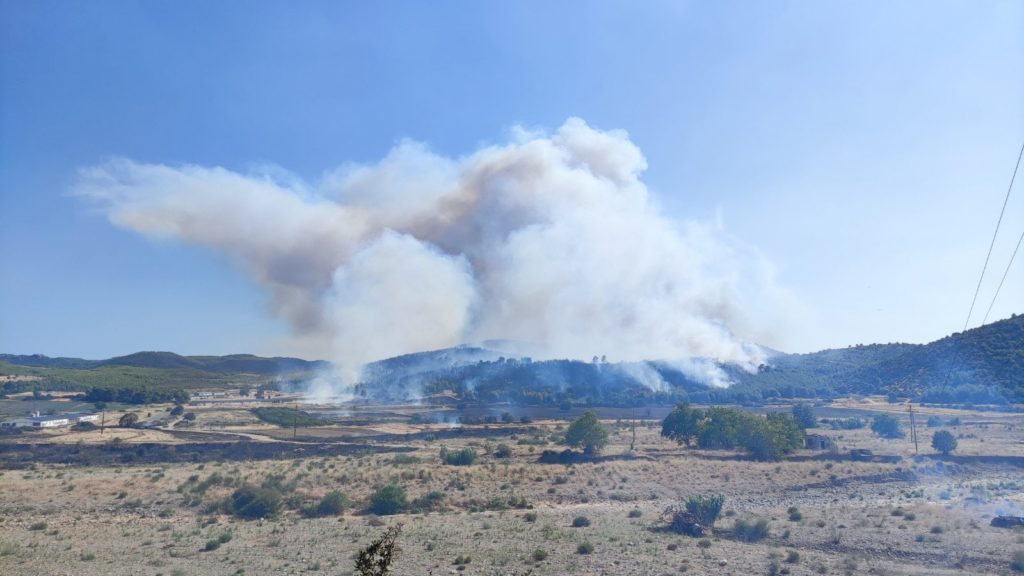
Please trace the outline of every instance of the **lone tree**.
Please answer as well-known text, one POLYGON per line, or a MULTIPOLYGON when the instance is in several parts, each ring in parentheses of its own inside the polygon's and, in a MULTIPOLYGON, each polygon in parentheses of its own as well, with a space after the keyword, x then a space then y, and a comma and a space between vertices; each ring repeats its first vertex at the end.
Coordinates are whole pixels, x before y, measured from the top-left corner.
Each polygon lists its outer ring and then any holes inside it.
POLYGON ((947 455, 956 449, 958 442, 951 432, 943 430, 934 433, 932 438, 931 445, 934 449, 945 455, 947 455))
POLYGON ((905 435, 898 419, 888 414, 876 414, 873 418, 871 426, 871 430, 876 434, 884 438, 892 439, 901 438, 905 435))
POLYGON ((599 420, 596 413, 591 410, 587 410, 577 419, 573 421, 566 432, 565 443, 572 447, 583 447, 585 455, 595 455, 608 444, 608 433, 599 420))
POLYGON ((813 409, 808 403, 800 403, 793 406, 792 410, 792 414, 802 429, 815 428, 817 425, 817 420, 814 414, 813 409))
POLYGON ((129 428, 133 427, 138 423, 139 419, 138 415, 134 413, 127 413, 122 416, 119 420, 119 426, 125 428, 129 428))
POLYGON ((688 447, 700 431, 700 425, 703 414, 698 410, 694 410, 686 403, 681 403, 667 415, 662 424, 661 436, 671 439, 688 447))

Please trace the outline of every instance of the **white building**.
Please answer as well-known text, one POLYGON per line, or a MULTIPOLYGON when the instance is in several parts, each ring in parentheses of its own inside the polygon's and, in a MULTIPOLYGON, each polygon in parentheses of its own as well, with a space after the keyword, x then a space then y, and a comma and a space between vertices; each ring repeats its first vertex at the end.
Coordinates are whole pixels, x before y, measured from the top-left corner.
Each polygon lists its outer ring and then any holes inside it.
POLYGON ((69 425, 70 421, 67 417, 59 416, 37 416, 29 419, 31 426, 37 428, 55 428, 69 425))

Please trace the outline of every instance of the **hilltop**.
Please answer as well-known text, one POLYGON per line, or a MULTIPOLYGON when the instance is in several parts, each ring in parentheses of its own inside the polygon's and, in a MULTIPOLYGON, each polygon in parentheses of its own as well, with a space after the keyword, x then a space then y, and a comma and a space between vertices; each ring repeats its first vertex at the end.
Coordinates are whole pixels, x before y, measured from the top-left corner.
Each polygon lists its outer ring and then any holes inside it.
MULTIPOLYGON (((769 361, 751 373, 735 365, 717 364, 707 360, 627 362, 585 361, 563 359, 539 360, 510 353, 508 344, 490 342, 398 356, 367 365, 355 393, 364 398, 393 403, 419 397, 458 403, 509 403, 527 405, 597 405, 624 406, 680 402, 756 404, 790 398, 829 398, 848 395, 887 394, 926 402, 1000 404, 1024 401, 1024 314, 924 344, 899 343, 859 345, 804 354, 771 353, 769 361), (707 385, 714 377, 733 382, 727 389, 707 385)), ((0 354, 0 376, 10 376, 1 388, 6 394, 38 388, 44 390, 132 389, 185 390, 217 386, 268 385, 294 388, 330 363, 283 357, 268 358, 245 354, 222 356, 183 356, 169 352, 142 352, 103 360, 0 354)))

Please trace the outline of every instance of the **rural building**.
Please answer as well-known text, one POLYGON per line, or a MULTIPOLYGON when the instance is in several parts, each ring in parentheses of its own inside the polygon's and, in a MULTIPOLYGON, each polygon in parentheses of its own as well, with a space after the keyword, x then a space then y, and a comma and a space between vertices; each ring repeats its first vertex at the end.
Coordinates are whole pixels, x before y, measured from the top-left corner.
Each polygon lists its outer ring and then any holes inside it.
POLYGON ((69 413, 65 415, 69 420, 72 423, 89 422, 94 423, 100 421, 100 414, 96 413, 69 413))
POLYGON ((29 419, 31 427, 38 428, 53 428, 70 425, 69 419, 64 416, 35 416, 29 419))
POLYGON ((819 434, 808 434, 805 438, 805 448, 812 450, 830 450, 834 445, 830 437, 819 434))

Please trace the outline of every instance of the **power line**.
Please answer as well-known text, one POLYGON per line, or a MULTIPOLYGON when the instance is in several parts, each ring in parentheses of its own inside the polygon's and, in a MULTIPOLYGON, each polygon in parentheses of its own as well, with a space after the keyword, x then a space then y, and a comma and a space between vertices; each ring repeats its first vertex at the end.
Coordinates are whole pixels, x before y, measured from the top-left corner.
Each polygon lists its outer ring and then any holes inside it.
POLYGON ((1003 285, 1012 265, 1014 259, 1024 239, 1024 231, 1022 231, 1021 235, 1013 252, 995 293, 982 322, 983 326, 986 322, 988 317, 1003 285))
POLYGON ((990 245, 983 267, 967 318, 963 329, 966 330, 971 318, 982 283, 991 255, 1005 211, 1008 201, 1021 161, 1022 156, 1024 156, 1024 145, 1023 143, 1018 157, 1004 201, 990 245))

